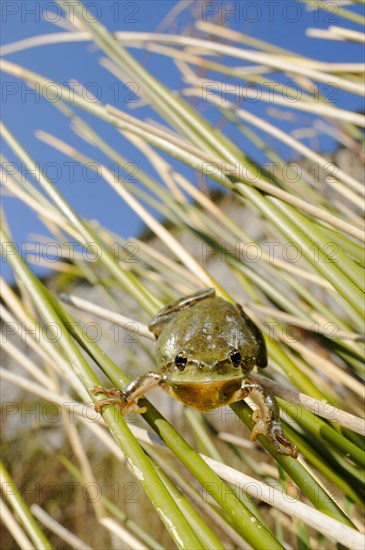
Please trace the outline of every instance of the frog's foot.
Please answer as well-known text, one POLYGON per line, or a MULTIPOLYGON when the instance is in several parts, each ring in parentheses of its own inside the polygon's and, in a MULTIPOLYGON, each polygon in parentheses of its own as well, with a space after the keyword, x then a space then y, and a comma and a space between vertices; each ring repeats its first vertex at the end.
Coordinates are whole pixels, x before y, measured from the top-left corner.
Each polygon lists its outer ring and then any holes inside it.
POLYGON ((277 452, 284 455, 290 455, 297 459, 298 453, 297 447, 285 438, 279 419, 279 407, 274 396, 270 394, 267 390, 260 385, 255 383, 252 384, 248 383, 241 386, 241 399, 249 396, 253 399, 258 408, 252 413, 252 419, 255 424, 251 434, 251 440, 255 440, 262 433, 272 444, 277 452))
POLYGON ((295 458, 299 457, 297 447, 288 440, 285 437, 281 426, 279 422, 274 420, 266 421, 261 418, 257 418, 260 416, 258 411, 254 411, 253 418, 255 424, 250 436, 250 440, 256 440, 257 436, 261 434, 265 435, 272 444, 277 452, 284 455, 289 455, 295 458))
POLYGON ((139 407, 138 403, 138 399, 148 391, 161 383, 162 377, 160 373, 151 372, 147 372, 133 381, 123 390, 119 390, 115 388, 107 389, 101 386, 94 386, 91 391, 95 396, 101 393, 108 396, 108 398, 100 400, 95 403, 95 411, 100 412, 103 407, 109 405, 114 405, 118 408, 122 415, 132 412, 143 414, 147 411, 147 407, 139 407))
POLYGON ((100 413, 103 407, 110 405, 114 405, 118 408, 122 415, 125 415, 129 412, 134 412, 140 414, 146 413, 147 408, 138 406, 137 400, 129 402, 127 401, 127 397, 123 391, 114 388, 110 389, 107 389, 101 386, 96 386, 92 388, 91 392, 95 395, 102 393, 109 396, 108 398, 100 400, 94 404, 95 411, 100 413))

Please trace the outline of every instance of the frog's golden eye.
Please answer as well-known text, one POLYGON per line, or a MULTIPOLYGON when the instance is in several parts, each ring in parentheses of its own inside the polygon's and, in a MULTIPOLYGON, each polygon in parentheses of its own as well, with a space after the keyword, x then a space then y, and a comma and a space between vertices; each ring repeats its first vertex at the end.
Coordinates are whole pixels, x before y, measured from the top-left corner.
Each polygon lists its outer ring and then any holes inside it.
POLYGON ((178 370, 182 371, 184 370, 187 363, 187 358, 185 353, 184 352, 180 352, 175 358, 175 364, 178 369, 178 370))
POLYGON ((238 368, 240 366, 241 362, 241 354, 238 350, 234 349, 230 352, 230 358, 232 363, 234 367, 238 368))

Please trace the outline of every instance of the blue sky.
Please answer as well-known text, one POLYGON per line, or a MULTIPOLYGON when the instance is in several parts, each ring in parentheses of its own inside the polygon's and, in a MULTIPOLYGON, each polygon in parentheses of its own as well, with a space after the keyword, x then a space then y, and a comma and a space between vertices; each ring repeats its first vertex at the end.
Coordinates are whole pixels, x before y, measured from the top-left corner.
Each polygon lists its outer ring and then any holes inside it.
MULTIPOLYGON (((101 224, 126 238, 138 234, 143 226, 137 217, 102 180, 95 180, 93 174, 85 172, 81 166, 71 168, 67 158, 37 139, 33 133, 39 128, 64 140, 99 161, 105 162, 105 158, 73 133, 66 118, 53 106, 35 94, 18 80, 7 74, 2 74, 2 118, 26 149, 55 181, 56 186, 81 217, 99 220, 101 224)), ((195 2, 195 7, 201 19, 212 22, 219 3, 231 28, 321 61, 356 62, 364 61, 362 49, 356 44, 307 38, 304 31, 309 27, 325 28, 335 25, 361 30, 357 25, 338 17, 334 3, 334 14, 323 11, 308 11, 304 3, 297 1, 273 1, 255 2, 243 0, 239 2, 195 2), (228 4, 234 9, 233 15, 228 13, 228 4)), ((7 55, 6 59, 30 69, 65 85, 71 78, 76 78, 93 93, 100 94, 99 99, 104 103, 113 103, 128 111, 127 90, 98 63, 103 54, 88 42, 81 42, 40 47, 7 55)), ((176 4, 173 0, 100 1, 84 2, 93 15, 112 31, 155 31, 161 21, 176 4)), ((49 20, 42 20, 42 11, 46 6, 54 14, 47 19, 59 19, 60 11, 55 2, 39 1, 12 1, 2 0, 1 5, 1 44, 9 44, 28 37, 62 31, 49 20)), ((15 242, 19 244, 34 239, 33 234, 47 234, 45 228, 28 208, 15 199, 4 197, 4 207, 15 242)), ((154 174, 139 153, 114 130, 91 116, 80 112, 89 124, 132 162, 154 174)), ((179 86, 176 69, 167 58, 153 54, 145 54, 137 49, 130 49, 132 53, 158 78, 171 88, 179 86)), ((350 98, 358 103, 349 105, 349 94, 337 94, 337 104, 347 109, 361 109, 363 104, 360 98, 350 98)), ((147 106, 131 111, 134 116, 158 118, 147 106)), ((310 124, 309 116, 297 113, 296 126, 304 127, 310 124)), ((260 103, 252 106, 252 112, 265 115, 268 105, 260 103)), ((320 144, 322 149, 330 149, 336 146, 332 139, 323 138, 320 144)), ((248 153, 260 160, 260 154, 247 143, 243 143, 248 153)), ((15 157, 5 144, 1 148, 10 161, 15 161, 15 157)), ((188 22, 187 12, 180 16, 179 29, 188 22)), ((2 270, 6 278, 11 279, 7 265, 2 262, 2 270)), ((195 179, 188 169, 179 167, 189 177, 195 179)), ((41 275, 45 271, 34 266, 35 271, 41 275)), ((289 131, 293 128, 282 123, 281 127, 289 131)), ((355 9, 359 14, 364 9, 358 5, 355 9)), ((234 129, 229 136, 235 139, 234 129)), ((278 149, 284 156, 285 151, 278 149)))

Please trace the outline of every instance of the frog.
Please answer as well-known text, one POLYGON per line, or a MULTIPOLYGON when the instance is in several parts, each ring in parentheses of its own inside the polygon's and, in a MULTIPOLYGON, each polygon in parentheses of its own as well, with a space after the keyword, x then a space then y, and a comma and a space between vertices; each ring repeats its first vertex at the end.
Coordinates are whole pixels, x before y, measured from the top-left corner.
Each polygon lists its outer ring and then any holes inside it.
POLYGON ((95 403, 96 412, 100 412, 104 406, 115 405, 123 415, 132 412, 143 414, 147 409, 138 405, 138 399, 153 388, 158 387, 186 405, 205 413, 250 397, 257 406, 252 415, 254 425, 250 437, 254 441, 261 433, 268 439, 279 454, 291 456, 296 459, 298 455, 297 447, 285 438, 279 418, 279 407, 275 397, 267 389, 250 379, 250 374, 255 367, 264 368, 268 365, 267 349, 263 333, 256 323, 246 314, 240 304, 230 302, 217 295, 214 288, 206 288, 181 298, 166 306, 153 317, 147 326, 156 338, 156 356, 159 370, 146 372, 131 382, 122 390, 97 386, 92 389, 92 394, 103 394, 109 396, 95 403))

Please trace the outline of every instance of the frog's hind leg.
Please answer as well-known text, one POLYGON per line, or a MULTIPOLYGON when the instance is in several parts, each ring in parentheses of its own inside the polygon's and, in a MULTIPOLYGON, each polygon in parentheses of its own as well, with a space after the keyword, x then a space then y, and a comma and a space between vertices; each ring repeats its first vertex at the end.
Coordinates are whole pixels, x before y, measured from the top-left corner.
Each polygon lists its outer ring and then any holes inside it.
POLYGON ((296 446, 286 439, 281 426, 279 416, 279 406, 274 396, 270 394, 267 390, 260 385, 255 383, 243 383, 236 401, 243 399, 249 396, 253 399, 258 408, 253 412, 252 417, 255 423, 254 427, 251 433, 250 439, 255 440, 259 434, 265 435, 273 445, 278 453, 286 455, 290 455, 296 459, 298 455, 298 451, 296 446))
POLYGON ((102 393, 108 396, 108 398, 100 400, 95 403, 95 411, 100 412, 103 407, 109 405, 115 405, 123 415, 132 412, 142 414, 146 412, 146 407, 138 407, 138 399, 147 392, 160 384, 162 380, 162 374, 155 372, 148 372, 129 383, 124 390, 119 390, 115 388, 108 389, 101 386, 94 386, 91 391, 95 395, 102 393))

